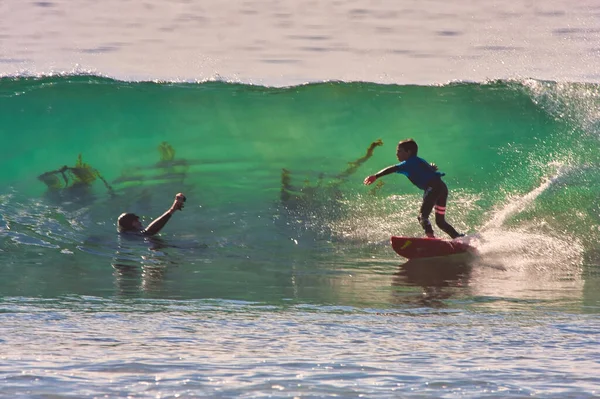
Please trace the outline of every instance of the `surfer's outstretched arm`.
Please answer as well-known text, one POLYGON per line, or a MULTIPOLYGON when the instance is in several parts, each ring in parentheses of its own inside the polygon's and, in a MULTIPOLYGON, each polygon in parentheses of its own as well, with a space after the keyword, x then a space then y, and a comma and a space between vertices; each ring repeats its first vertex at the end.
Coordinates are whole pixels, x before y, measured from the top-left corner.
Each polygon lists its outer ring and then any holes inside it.
POLYGON ((398 170, 398 166, 397 165, 393 165, 386 168, 385 168, 373 175, 367 176, 364 181, 364 185, 369 185, 376 181, 377 179, 381 177, 389 174, 394 173, 398 170))
POLYGON ((166 224, 169 220, 174 212, 178 210, 182 210, 184 206, 184 202, 186 201, 186 197, 182 193, 178 193, 172 205, 168 210, 155 220, 145 229, 141 232, 145 235, 154 235, 158 233, 166 224))

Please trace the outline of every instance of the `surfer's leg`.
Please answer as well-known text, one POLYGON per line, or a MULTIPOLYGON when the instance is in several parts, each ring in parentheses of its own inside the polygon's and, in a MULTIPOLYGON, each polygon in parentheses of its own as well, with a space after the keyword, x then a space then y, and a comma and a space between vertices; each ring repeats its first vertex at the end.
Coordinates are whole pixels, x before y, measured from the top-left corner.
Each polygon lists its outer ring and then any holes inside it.
POLYGON ((418 218, 419 222, 425 231, 426 235, 429 237, 434 237, 434 234, 432 226, 429 220, 429 217, 436 201, 435 193, 432 187, 428 187, 425 191, 423 197, 423 202, 421 206, 420 211, 418 218))
POLYGON ((446 206, 440 206, 436 205, 435 209, 436 215, 435 214, 436 225, 453 239, 462 235, 455 230, 453 226, 448 223, 445 219, 445 212, 446 206))
POLYGON ((439 190, 439 195, 437 198, 435 205, 435 215, 436 225, 453 239, 462 235, 457 232, 445 219, 445 214, 447 202, 448 191, 447 186, 442 181, 439 190))

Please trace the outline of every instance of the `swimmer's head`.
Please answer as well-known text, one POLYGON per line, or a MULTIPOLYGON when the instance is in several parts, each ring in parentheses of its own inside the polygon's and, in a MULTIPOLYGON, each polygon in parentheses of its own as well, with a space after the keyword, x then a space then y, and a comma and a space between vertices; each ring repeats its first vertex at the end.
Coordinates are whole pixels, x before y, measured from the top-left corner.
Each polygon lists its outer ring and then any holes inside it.
POLYGON ((139 232, 139 231, 143 230, 142 224, 138 216, 132 213, 124 213, 119 216, 118 221, 118 229, 120 232, 135 231, 139 232))

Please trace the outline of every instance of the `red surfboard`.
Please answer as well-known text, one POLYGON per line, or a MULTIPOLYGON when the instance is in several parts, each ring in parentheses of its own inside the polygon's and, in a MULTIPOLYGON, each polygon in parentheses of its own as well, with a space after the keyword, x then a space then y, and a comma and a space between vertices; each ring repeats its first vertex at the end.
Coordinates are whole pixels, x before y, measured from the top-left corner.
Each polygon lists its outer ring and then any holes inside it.
POLYGON ((468 252, 473 252, 477 250, 464 242, 456 241, 449 241, 436 238, 412 237, 391 236, 391 242, 392 246, 395 252, 408 259, 446 256, 468 252))

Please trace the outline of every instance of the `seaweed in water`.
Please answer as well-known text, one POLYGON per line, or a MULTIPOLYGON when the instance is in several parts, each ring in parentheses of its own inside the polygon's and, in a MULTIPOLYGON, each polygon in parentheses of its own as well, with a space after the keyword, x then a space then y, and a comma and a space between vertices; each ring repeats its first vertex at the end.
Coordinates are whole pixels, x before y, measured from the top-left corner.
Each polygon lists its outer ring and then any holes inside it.
POLYGON ((64 166, 57 170, 46 172, 37 177, 47 186, 49 190, 54 191, 79 187, 90 187, 98 178, 102 181, 109 192, 113 192, 112 188, 99 172, 99 171, 83 161, 82 154, 79 154, 76 163, 74 167, 64 166))
MULTIPOLYGON (((326 191, 329 197, 335 198, 340 196, 339 187, 342 184, 362 166, 373 155, 375 148, 383 145, 383 141, 379 139, 370 144, 364 156, 348 163, 348 167, 340 173, 334 176, 324 183, 325 177, 323 173, 319 174, 317 183, 313 185, 306 178, 303 182, 304 184, 300 187, 294 186, 292 183, 291 171, 287 169, 282 169, 281 182, 282 185, 280 198, 283 203, 288 205, 315 201, 319 193, 326 191)), ((383 182, 379 181, 376 185, 371 188, 370 193, 374 194, 383 186, 383 182)))
POLYGON ((118 178, 112 181, 113 184, 141 184, 148 183, 150 184, 163 181, 182 181, 185 179, 189 165, 187 161, 182 159, 179 160, 175 159, 176 152, 172 145, 163 140, 157 147, 159 154, 159 161, 150 166, 142 166, 134 167, 123 170, 118 178))
POLYGON ((163 162, 169 162, 174 160, 175 156, 175 150, 170 144, 165 141, 164 141, 158 146, 158 150, 160 154, 160 161, 163 162))
POLYGON ((100 176, 99 172, 88 164, 83 162, 81 153, 80 155, 79 153, 75 167, 69 169, 74 175, 73 185, 77 185, 81 184, 86 185, 90 185, 100 176))

